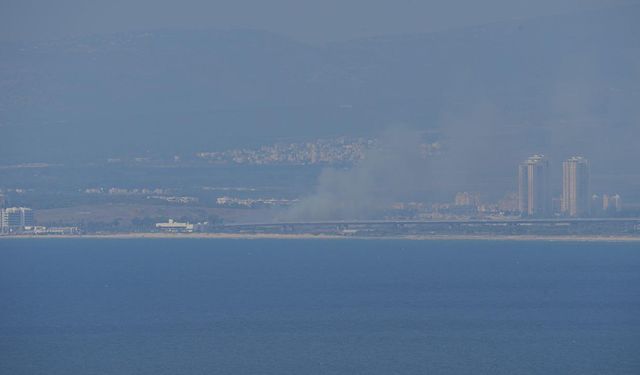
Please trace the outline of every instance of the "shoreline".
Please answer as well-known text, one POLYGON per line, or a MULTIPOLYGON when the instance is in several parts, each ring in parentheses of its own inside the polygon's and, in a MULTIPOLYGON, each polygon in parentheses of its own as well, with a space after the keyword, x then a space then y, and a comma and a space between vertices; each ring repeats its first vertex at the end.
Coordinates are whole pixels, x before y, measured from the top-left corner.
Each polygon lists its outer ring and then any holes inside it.
POLYGON ((36 235, 32 234, 16 235, 1 235, 0 239, 11 239, 16 240, 25 239, 145 239, 228 239, 249 240, 266 239, 289 240, 306 240, 310 239, 329 240, 397 240, 430 241, 462 241, 466 240, 483 241, 533 241, 556 242, 640 242, 640 236, 623 236, 617 235, 613 236, 583 235, 574 236, 564 235, 555 236, 545 235, 398 235, 374 237, 370 236, 352 236, 321 234, 272 234, 266 233, 256 234, 234 233, 116 233, 112 234, 51 235, 36 235))

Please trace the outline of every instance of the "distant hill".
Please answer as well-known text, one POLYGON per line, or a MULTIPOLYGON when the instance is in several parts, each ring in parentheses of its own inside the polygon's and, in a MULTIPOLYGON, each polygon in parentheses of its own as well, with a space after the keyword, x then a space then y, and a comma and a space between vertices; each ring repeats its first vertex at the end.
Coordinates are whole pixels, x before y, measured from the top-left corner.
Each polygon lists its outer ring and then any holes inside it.
POLYGON ((0 45, 0 159, 23 161, 68 160, 74 158, 100 158, 121 154, 192 152, 255 144, 281 137, 300 138, 322 136, 371 134, 397 123, 420 129, 439 129, 453 151, 467 152, 498 161, 535 151, 596 153, 612 163, 636 155, 640 131, 640 6, 627 7, 569 15, 520 20, 430 34, 371 38, 325 45, 307 45, 261 31, 151 31, 42 42, 25 45, 7 44, 0 45), (495 148, 504 148, 504 153, 496 155, 495 148))

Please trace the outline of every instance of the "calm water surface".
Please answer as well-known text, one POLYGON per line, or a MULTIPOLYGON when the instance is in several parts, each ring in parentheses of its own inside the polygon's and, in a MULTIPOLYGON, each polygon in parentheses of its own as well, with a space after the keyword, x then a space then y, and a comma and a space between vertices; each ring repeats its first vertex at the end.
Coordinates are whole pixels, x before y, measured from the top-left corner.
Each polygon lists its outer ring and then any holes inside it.
POLYGON ((632 243, 557 243, 551 242, 295 240, 156 240, 27 239, 0 241, 0 374, 555 374, 640 374, 640 245, 632 243))

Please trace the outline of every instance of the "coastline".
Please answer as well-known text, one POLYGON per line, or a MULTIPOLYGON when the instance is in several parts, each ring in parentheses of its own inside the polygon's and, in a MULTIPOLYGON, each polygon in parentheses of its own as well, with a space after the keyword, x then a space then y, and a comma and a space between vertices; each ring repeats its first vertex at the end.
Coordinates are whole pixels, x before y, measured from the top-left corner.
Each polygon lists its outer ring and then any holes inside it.
POLYGON ((249 240, 266 239, 289 240, 306 240, 310 239, 331 240, 400 240, 427 241, 463 241, 467 240, 480 241, 533 241, 556 242, 640 242, 640 236, 597 236, 581 235, 575 236, 561 235, 557 236, 541 235, 400 235, 375 237, 371 236, 352 236, 321 234, 275 234, 263 233, 257 234, 235 233, 115 233, 112 234, 51 235, 35 235, 31 234, 21 235, 6 235, 0 236, 0 240, 5 239, 17 240, 22 239, 149 239, 226 239, 249 240))

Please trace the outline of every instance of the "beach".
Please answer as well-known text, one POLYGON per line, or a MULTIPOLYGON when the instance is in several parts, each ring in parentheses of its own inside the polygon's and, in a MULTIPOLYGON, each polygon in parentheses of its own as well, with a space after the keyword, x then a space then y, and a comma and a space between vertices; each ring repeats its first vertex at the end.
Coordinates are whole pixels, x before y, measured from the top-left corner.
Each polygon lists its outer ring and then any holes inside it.
POLYGON ((77 235, 38 235, 28 234, 4 235, 0 236, 0 240, 6 239, 136 239, 259 239, 299 240, 310 239, 341 240, 357 239, 362 240, 400 240, 433 241, 453 240, 458 241, 464 240, 483 241, 553 241, 576 242, 640 242, 640 236, 597 236, 579 235, 575 236, 563 235, 554 236, 546 235, 411 235, 377 236, 339 235, 302 233, 298 234, 252 233, 161 233, 147 232, 144 233, 83 234, 77 235))

